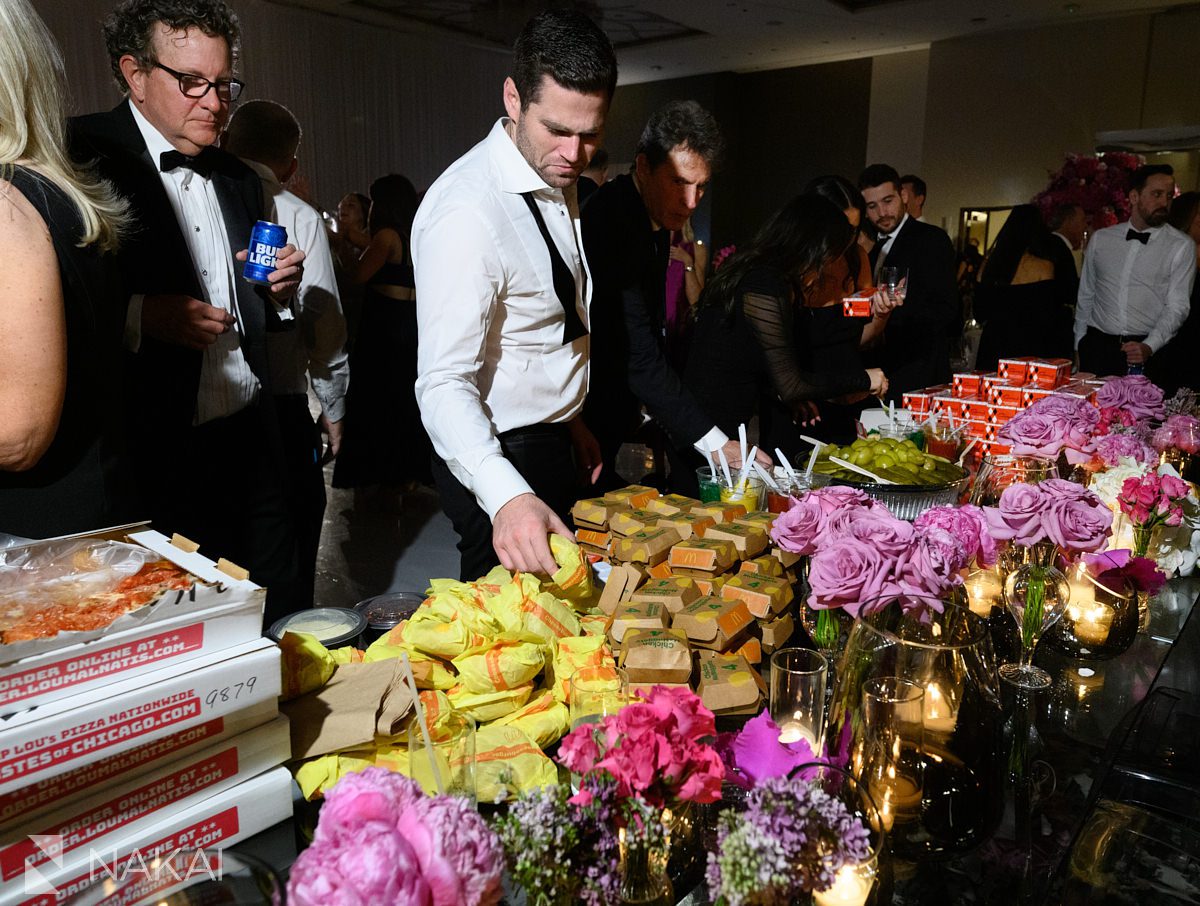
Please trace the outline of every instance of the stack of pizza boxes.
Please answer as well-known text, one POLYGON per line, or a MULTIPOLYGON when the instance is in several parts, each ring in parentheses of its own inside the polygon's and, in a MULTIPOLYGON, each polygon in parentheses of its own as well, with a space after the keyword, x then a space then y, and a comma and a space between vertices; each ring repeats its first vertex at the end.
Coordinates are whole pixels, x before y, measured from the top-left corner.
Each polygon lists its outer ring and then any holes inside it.
MULTIPOLYGON (((280 664, 278 647, 261 637, 265 593, 232 564, 212 562, 183 540, 144 530, 122 539, 146 550, 146 562, 171 561, 172 588, 152 594, 152 603, 130 611, 101 629, 62 632, 35 639, 0 625, 0 904, 56 904, 96 879, 124 877, 150 863, 154 856, 186 850, 216 851, 291 817, 291 775, 281 765, 291 757, 288 724, 278 711, 280 664)), ((33 593, 55 595, 54 582, 16 590, 0 568, 0 603, 33 593)), ((88 558, 60 540, 28 548, 30 554, 55 562, 59 555, 88 558)), ((60 591, 54 604, 68 617, 80 600, 60 591)), ((6 564, 14 565, 16 554, 9 550, 6 564)), ((93 538, 74 545, 105 542, 93 538)))
POLYGON ((922 419, 934 417, 963 428, 966 436, 976 442, 968 455, 976 463, 985 455, 1010 453, 1011 449, 999 436, 1001 428, 1012 418, 1038 400, 1053 395, 1069 395, 1095 402, 1096 391, 1101 382, 1086 374, 1071 375, 1071 362, 1067 359, 1023 357, 999 359, 996 372, 965 372, 953 374, 952 382, 903 394, 903 407, 922 419))
POLYGON ((788 641, 794 632, 794 566, 797 558, 770 547, 769 531, 775 515, 761 512, 748 513, 741 504, 705 503, 676 495, 661 496, 653 488, 630 486, 597 498, 579 501, 572 510, 577 539, 594 562, 604 562, 608 572, 599 607, 608 615, 608 636, 632 685, 691 685, 717 715, 755 714, 762 708, 765 691, 759 668, 763 659, 788 641))

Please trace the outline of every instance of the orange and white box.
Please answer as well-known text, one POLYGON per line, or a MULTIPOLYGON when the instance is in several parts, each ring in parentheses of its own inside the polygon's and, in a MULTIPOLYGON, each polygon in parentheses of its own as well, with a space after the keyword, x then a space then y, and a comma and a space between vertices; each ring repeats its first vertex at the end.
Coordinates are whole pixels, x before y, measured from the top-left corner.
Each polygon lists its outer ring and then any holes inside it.
POLYGON ((219 862, 219 851, 285 820, 292 816, 292 778, 288 769, 280 767, 252 777, 204 800, 164 811, 159 820, 136 831, 114 833, 103 846, 83 847, 53 859, 42 849, 37 849, 29 871, 36 872, 39 878, 23 878, 0 886, 0 906, 54 906, 79 892, 90 883, 106 878, 133 878, 132 888, 105 899, 105 903, 128 904, 166 900, 171 893, 208 878, 208 869, 219 862), (156 873, 148 869, 158 855, 171 860, 183 850, 189 851, 188 861, 180 863, 182 867, 200 868, 195 873, 167 871, 156 873), (191 851, 202 851, 206 859, 197 863, 191 851), (32 893, 40 888, 46 893, 32 893))
POLYGON ((960 419, 965 417, 964 400, 948 394, 940 394, 933 397, 932 411, 944 415, 960 419))
POLYGON ((967 437, 982 439, 986 439, 987 435, 987 430, 989 426, 986 420, 969 420, 965 423, 966 427, 965 433, 967 437))
POLYGON ((988 451, 990 455, 1009 455, 1012 451, 1012 445, 997 439, 989 442, 989 446, 988 451))
POLYGON ((176 733, 253 706, 265 700, 274 703, 280 692, 280 653, 275 643, 262 638, 190 661, 186 673, 169 666, 10 716, 0 730, 0 795, 176 733))
POLYGON ((963 399, 963 413, 966 418, 973 421, 988 421, 990 404, 986 400, 976 399, 963 399))
POLYGON ((954 373, 952 380, 952 394, 957 397, 970 399, 979 398, 982 393, 984 372, 979 371, 954 373))
POLYGON ((54 637, 0 645, 0 713, 32 708, 170 665, 178 665, 177 672, 183 671, 190 660, 261 637, 265 589, 249 581, 232 578, 205 556, 176 547, 166 536, 154 531, 142 531, 129 536, 130 542, 142 545, 200 579, 188 589, 171 591, 152 604, 117 619, 110 627, 96 631, 60 633, 54 637))
POLYGON ((1087 401, 1095 405, 1097 401, 1097 388, 1088 383, 1080 382, 1072 382, 1057 388, 1056 394, 1075 398, 1087 401))
POLYGON ((1009 384, 998 384, 993 389, 991 398, 989 402, 994 405, 1000 405, 1021 408, 1025 405, 1024 400, 1025 387, 1009 384))
POLYGON ((1070 360, 1061 358, 1033 359, 1029 364, 1027 383, 1046 389, 1055 389, 1069 382, 1072 364, 1070 360))
POLYGON ((1022 404, 1023 408, 1027 408, 1036 402, 1049 396, 1055 395, 1056 390, 1035 386, 1022 387, 1022 404))
POLYGON ((902 407, 912 413, 924 415, 931 412, 934 393, 928 390, 918 390, 905 393, 902 396, 902 407))
POLYGON ((1015 386, 1021 386, 1029 381, 1029 357, 1019 358, 1002 358, 998 360, 997 372, 998 376, 1015 386))
POLYGON ((872 296, 869 294, 863 294, 859 293, 842 299, 844 317, 861 318, 871 318, 871 304, 872 296))
POLYGON ((279 716, 271 722, 232 739, 113 786, 107 786, 84 800, 73 802, 35 820, 23 815, 0 832, 0 883, 9 883, 23 873, 30 859, 35 867, 41 864, 34 836, 60 836, 60 856, 67 856, 80 848, 105 849, 113 835, 134 833, 161 820, 165 816, 217 794, 241 782, 291 760, 291 742, 287 717, 279 716))
POLYGON ((999 427, 1004 425, 1021 411, 1021 407, 1013 406, 991 404, 989 407, 988 419, 989 423, 999 427))
POLYGON ((981 397, 989 398, 993 388, 999 385, 1007 383, 1005 379, 1000 377, 996 372, 984 374, 981 380, 981 397))

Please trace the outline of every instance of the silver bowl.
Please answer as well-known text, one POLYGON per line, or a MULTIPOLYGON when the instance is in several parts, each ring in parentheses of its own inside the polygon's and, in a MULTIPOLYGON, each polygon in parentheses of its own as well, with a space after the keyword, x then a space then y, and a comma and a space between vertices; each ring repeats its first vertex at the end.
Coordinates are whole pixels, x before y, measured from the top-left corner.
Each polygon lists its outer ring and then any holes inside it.
POLYGON ((970 477, 965 471, 962 478, 952 482, 935 485, 916 485, 880 484, 867 480, 836 479, 814 474, 814 485, 821 486, 835 484, 853 487, 862 491, 885 505, 894 516, 911 522, 932 507, 957 505, 969 487, 970 477))

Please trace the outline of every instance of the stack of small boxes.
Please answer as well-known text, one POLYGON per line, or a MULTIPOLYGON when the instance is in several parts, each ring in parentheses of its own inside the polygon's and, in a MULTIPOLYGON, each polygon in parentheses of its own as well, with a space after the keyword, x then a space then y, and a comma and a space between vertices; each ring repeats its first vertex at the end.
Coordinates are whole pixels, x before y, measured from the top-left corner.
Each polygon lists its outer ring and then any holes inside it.
POLYGON ((755 714, 762 708, 766 691, 757 668, 764 657, 785 644, 794 632, 794 556, 770 547, 769 532, 775 514, 745 511, 743 505, 708 504, 676 495, 661 496, 652 487, 630 486, 597 498, 578 501, 572 511, 578 541, 593 561, 605 561, 611 567, 599 606, 609 616, 608 635, 632 684, 692 685, 710 709, 719 715, 755 714))
POLYGON ((129 538, 189 571, 197 579, 190 589, 169 592, 150 607, 102 632, 68 633, 30 643, 0 646, 0 904, 51 906, 98 878, 142 871, 155 855, 183 849, 220 850, 291 816, 291 775, 282 765, 291 756, 288 723, 278 712, 280 661, 278 646, 260 637, 265 590, 149 530, 129 538), (22 656, 5 660, 8 649, 22 656))
POLYGON ((1012 450, 999 437, 999 430, 1014 416, 1040 399, 1054 395, 1068 395, 1095 402, 1096 391, 1103 382, 1090 375, 1079 374, 1072 378, 1070 360, 1030 357, 999 359, 997 372, 967 372, 954 374, 952 384, 931 387, 903 394, 903 407, 919 417, 936 416, 952 425, 963 425, 968 440, 977 440, 969 455, 975 463, 987 455, 1007 454, 1012 450))

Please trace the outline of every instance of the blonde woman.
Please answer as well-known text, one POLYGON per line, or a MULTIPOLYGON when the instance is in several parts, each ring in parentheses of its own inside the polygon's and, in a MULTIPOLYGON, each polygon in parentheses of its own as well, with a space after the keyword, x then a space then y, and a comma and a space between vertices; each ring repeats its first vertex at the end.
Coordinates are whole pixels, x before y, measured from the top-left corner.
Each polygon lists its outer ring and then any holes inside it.
POLYGON ((131 500, 122 472, 121 339, 124 312, 110 255, 125 224, 126 210, 108 185, 77 169, 65 154, 64 83, 62 59, 48 30, 27 0, 0 1, 0 413, 0 533, 37 538, 100 527, 128 517, 131 500))

